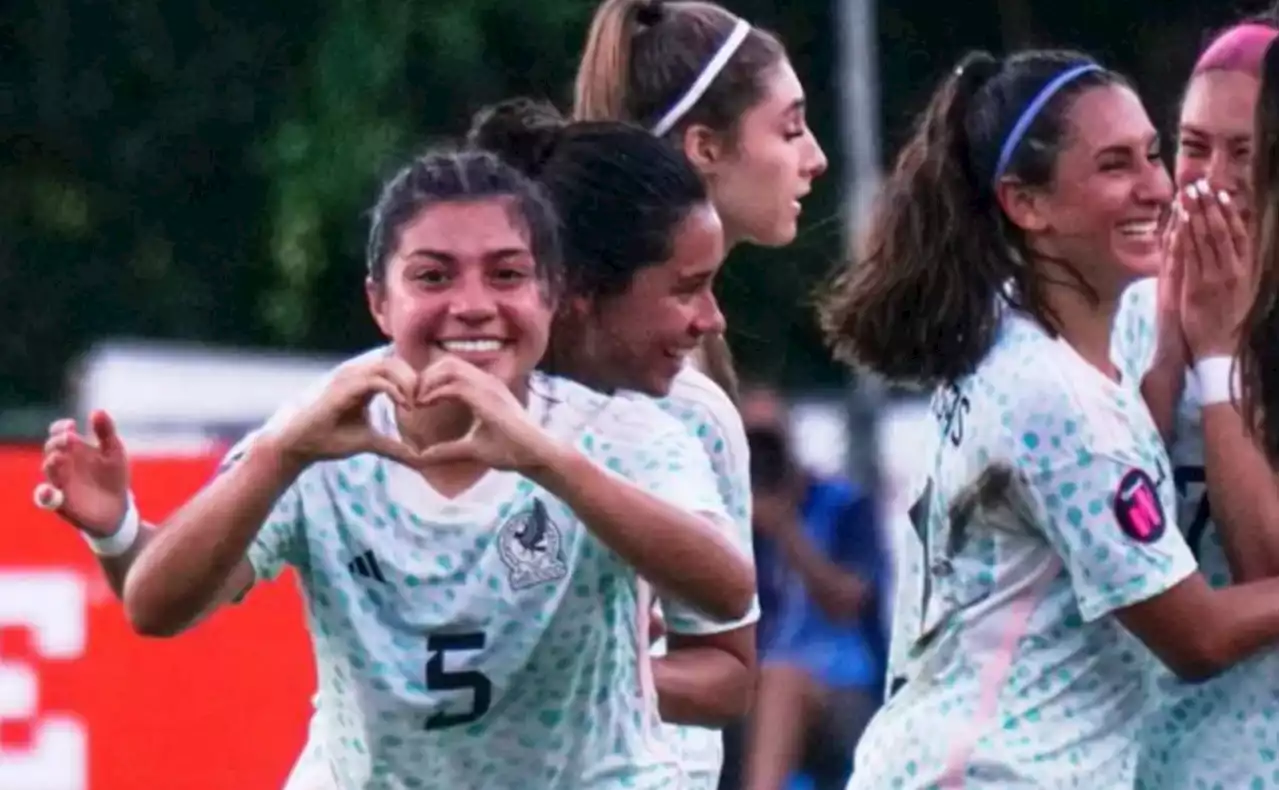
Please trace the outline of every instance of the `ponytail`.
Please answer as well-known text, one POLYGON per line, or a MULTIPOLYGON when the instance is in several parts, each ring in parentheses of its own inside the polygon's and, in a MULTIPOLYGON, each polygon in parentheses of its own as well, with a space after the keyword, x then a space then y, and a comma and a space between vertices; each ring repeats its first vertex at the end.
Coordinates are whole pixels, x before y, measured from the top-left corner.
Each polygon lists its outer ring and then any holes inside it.
POLYGON ((612 120, 636 120, 628 117, 628 94, 632 61, 632 39, 637 27, 653 16, 661 16, 660 3, 649 0, 605 0, 596 13, 591 24, 575 81, 574 119, 589 121, 612 120))
POLYGON ((867 367, 893 381, 929 385, 958 377, 972 368, 991 345, 999 318, 997 297, 1008 272, 996 250, 1004 247, 991 194, 982 180, 989 175, 976 171, 966 129, 966 115, 972 98, 999 67, 986 52, 966 56, 938 88, 900 155, 878 201, 862 251, 851 266, 837 276, 820 308, 821 325, 838 359, 867 367))
POLYGON ((1069 265, 1033 255, 1024 234, 1007 220, 996 198, 995 181, 1008 177, 1029 188, 1050 188, 1068 134, 1067 110, 1079 92, 1103 85, 1128 83, 1077 52, 1030 50, 997 63, 988 53, 968 53, 935 91, 883 187, 863 244, 820 302, 821 327, 839 360, 863 366, 895 383, 931 386, 952 382, 972 371, 992 346, 1005 304, 1020 309, 1052 333, 1060 323, 1043 297, 1047 283, 1066 283, 1090 297, 1093 292, 1069 265))

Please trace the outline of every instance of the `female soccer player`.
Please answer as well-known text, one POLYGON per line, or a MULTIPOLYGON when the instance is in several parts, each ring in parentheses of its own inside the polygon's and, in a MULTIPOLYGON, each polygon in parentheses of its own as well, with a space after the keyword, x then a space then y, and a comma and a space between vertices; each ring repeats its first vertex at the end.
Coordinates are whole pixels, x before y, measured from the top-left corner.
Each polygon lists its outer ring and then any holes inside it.
MULTIPOLYGON (((750 554, 749 480, 745 433, 731 401, 712 382, 685 363, 702 338, 723 331, 724 324, 712 288, 724 254, 723 228, 701 179, 679 152, 637 126, 613 122, 567 122, 549 105, 518 98, 487 109, 477 116, 469 137, 471 144, 491 151, 539 181, 560 217, 566 277, 565 290, 544 368, 608 394, 624 390, 653 397, 699 439, 717 474, 720 493, 734 526, 732 538, 745 554, 750 554)), ((753 691, 756 606, 746 618, 728 621, 708 619, 685 606, 667 605, 664 610, 670 652, 652 664, 663 721, 717 727, 746 712, 753 691)))
POLYGON ((1148 663, 1139 642, 1184 679, 1210 676, 1276 642, 1280 590, 1275 579, 1216 591, 1205 582, 1172 519, 1173 483, 1160 436, 1136 390, 1121 381, 1109 357, 1110 328, 1119 297, 1129 282, 1160 267, 1160 224, 1173 194, 1159 157, 1158 138, 1139 99, 1124 79, 1078 53, 1032 50, 997 61, 984 54, 968 55, 937 89, 887 180, 864 249, 837 280, 823 307, 823 324, 838 355, 895 381, 933 386, 938 442, 925 492, 911 511, 921 553, 897 594, 918 596, 917 616, 895 623, 894 637, 910 645, 893 693, 858 745, 852 788, 1132 787, 1135 778, 1148 663))
MULTIPOLYGON (((780 247, 795 239, 802 200, 828 163, 805 121, 805 93, 778 38, 711 2, 665 2, 661 0, 606 0, 597 9, 579 65, 575 88, 574 116, 579 119, 628 121, 645 127, 683 153, 706 181, 712 200, 724 223, 726 250, 741 242, 780 247)), ((694 730, 685 732, 687 761, 703 786, 714 787, 724 761, 720 734, 694 730)), ((720 335, 704 338, 694 356, 695 363, 736 400, 737 384, 729 351, 720 335)), ((706 387, 685 386, 694 380, 692 367, 676 379, 671 401, 699 402, 706 387)), ((771 735, 762 734, 759 745, 749 749, 752 762, 778 763, 771 735)), ((752 773, 774 774, 788 770, 786 766, 760 765, 752 773)), ((767 721, 771 711, 758 709, 758 720, 767 721)), ((732 455, 745 458, 745 445, 732 455)))
MULTIPOLYGON (((143 634, 172 635, 289 563, 299 569, 321 678, 312 736, 336 786, 478 788, 536 782, 541 787, 672 787, 680 773, 658 735, 652 687, 644 681, 647 643, 641 608, 649 579, 663 594, 721 619, 741 618, 751 605, 750 561, 719 534, 726 518, 706 458, 681 425, 641 399, 612 398, 532 369, 545 352, 560 270, 554 216, 540 189, 489 154, 467 153, 419 158, 389 183, 374 213, 369 249, 368 302, 391 348, 347 363, 302 407, 288 410, 254 437, 220 476, 149 538, 124 580, 125 611, 143 634)), ((50 440, 45 471, 70 502, 72 485, 97 482, 67 475, 79 440, 64 431, 50 440)), ((108 540, 133 545, 139 539, 135 512, 123 530, 108 540)))
MULTIPOLYGON (((562 219, 560 228, 566 268, 566 291, 545 366, 607 392, 623 388, 656 396, 667 394, 677 373, 681 381, 680 393, 659 402, 697 437, 716 468, 720 492, 736 527, 733 536, 745 554, 750 550, 746 445, 740 419, 728 398, 705 377, 681 365, 681 358, 704 335, 724 325, 710 288, 723 256, 723 232, 700 178, 678 152, 637 127, 610 123, 567 124, 549 107, 517 99, 489 109, 478 118, 471 143, 491 150, 539 178, 562 219), (628 228, 622 245, 616 227, 628 228)), ((714 727, 742 713, 750 699, 753 675, 755 611, 735 622, 707 618, 695 610, 674 604, 667 606, 674 650, 652 667, 659 705, 664 719, 714 727)), ((304 757, 295 776, 301 776, 316 760, 304 757)), ((100 443, 110 455, 115 445, 108 439, 100 443)), ((86 501, 82 491, 75 504, 86 501)))
MULTIPOLYGON (((666 2, 662 0, 604 0, 595 13, 580 62, 575 85, 575 119, 628 121, 646 127, 681 150, 705 180, 725 228, 726 249, 744 241, 767 246, 783 246, 795 239, 802 200, 828 163, 805 120, 805 95, 779 39, 711 2, 666 2)), ((701 344, 698 361, 733 395, 735 380, 727 347, 718 336, 701 344)))
MULTIPOLYGON (((1178 497, 1178 524, 1209 582, 1216 586, 1276 576, 1280 511, 1275 500, 1276 476, 1264 453, 1249 439, 1250 411, 1240 409, 1232 384, 1241 328, 1252 303, 1274 304, 1274 285, 1260 290, 1254 267, 1267 262, 1252 255, 1248 226, 1259 188, 1274 191, 1274 183, 1251 178, 1254 157, 1265 157, 1265 141, 1255 135, 1254 125, 1264 54, 1278 38, 1274 22, 1249 21, 1226 30, 1199 56, 1182 101, 1175 175, 1184 208, 1181 274, 1166 279, 1164 299, 1153 280, 1129 288, 1117 321, 1112 353, 1133 381, 1141 380, 1153 412, 1165 422, 1178 497)), ((1280 736, 1276 648, 1272 647, 1218 678, 1192 687, 1162 672, 1160 711, 1143 733, 1142 788, 1280 787, 1276 761, 1270 757, 1280 736)))

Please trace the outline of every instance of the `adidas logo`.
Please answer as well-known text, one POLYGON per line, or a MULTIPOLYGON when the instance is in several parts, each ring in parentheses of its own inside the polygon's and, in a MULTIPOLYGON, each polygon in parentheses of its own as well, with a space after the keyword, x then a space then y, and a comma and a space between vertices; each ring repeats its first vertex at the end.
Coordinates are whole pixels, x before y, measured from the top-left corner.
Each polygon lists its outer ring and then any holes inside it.
POLYGON ((374 580, 384 584, 388 583, 380 568, 378 561, 372 551, 366 551, 350 562, 347 567, 352 576, 358 576, 374 580))

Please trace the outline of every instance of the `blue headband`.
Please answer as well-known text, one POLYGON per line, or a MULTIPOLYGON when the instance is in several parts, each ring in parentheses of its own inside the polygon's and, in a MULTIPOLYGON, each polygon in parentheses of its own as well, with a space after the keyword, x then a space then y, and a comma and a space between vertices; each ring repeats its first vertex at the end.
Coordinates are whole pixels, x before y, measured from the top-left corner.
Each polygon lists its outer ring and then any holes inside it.
POLYGON ((1022 112, 1003 143, 992 180, 994 185, 1001 178, 1008 166, 1013 155, 1026 132, 1047 103, 1067 84, 1085 74, 1103 70, 1101 66, 1091 63, 1074 67, 1064 72, 1045 85, 1022 112))

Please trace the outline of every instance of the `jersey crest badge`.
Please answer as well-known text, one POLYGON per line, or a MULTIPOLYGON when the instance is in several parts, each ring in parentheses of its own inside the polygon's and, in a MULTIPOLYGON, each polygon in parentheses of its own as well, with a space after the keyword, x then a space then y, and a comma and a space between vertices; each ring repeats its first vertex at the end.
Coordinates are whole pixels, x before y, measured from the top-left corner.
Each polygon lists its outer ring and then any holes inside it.
POLYGON ((498 545, 500 555, 509 572, 509 582, 513 590, 526 589, 537 584, 556 580, 567 576, 567 565, 562 554, 562 537, 559 529, 549 516, 545 506, 540 499, 534 499, 532 506, 507 520, 499 530, 498 545))

